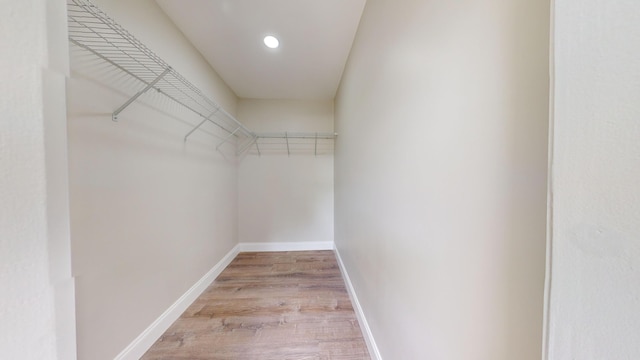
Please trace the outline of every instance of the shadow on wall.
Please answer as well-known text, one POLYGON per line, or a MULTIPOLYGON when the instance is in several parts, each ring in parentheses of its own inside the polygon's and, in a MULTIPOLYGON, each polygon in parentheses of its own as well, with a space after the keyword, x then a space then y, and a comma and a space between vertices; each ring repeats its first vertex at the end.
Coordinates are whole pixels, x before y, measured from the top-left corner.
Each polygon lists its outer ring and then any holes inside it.
POLYGON ((511 51, 504 70, 507 74, 508 102, 513 106, 507 115, 510 121, 506 130, 507 144, 507 166, 512 169, 505 184, 509 192, 507 207, 505 246, 507 250, 507 302, 506 312, 507 328, 511 329, 506 340, 507 348, 506 358, 516 359, 521 356, 523 347, 529 349, 542 349, 542 342, 544 311, 544 289, 546 244, 549 106, 549 89, 550 85, 549 58, 550 2, 545 1, 532 2, 509 2, 513 31, 506 33, 511 51), (527 336, 533 332, 531 328, 535 329, 540 336, 527 336))

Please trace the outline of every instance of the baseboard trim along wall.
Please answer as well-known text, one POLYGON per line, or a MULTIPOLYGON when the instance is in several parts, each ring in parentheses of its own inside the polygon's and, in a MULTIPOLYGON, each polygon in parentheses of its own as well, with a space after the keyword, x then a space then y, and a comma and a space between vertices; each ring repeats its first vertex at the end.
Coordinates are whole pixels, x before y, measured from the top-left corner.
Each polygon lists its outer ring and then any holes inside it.
MULTIPOLYGON (((327 242, 303 242, 297 243, 291 242, 269 243, 242 243, 238 244, 231 250, 209 271, 135 339, 119 354, 113 360, 138 360, 205 290, 220 274, 240 252, 265 252, 290 251, 334 250, 334 244, 331 240, 327 242)), ((350 297, 352 291, 350 288, 350 297)))
POLYGON ((113 360, 138 360, 182 314, 204 291, 234 259, 240 251, 237 244, 233 249, 228 252, 218 263, 197 282, 146 329, 131 343, 119 354, 113 360))
POLYGON ((240 253, 241 252, 266 252, 289 251, 302 251, 325 250, 334 250, 334 241, 327 241, 325 242, 285 242, 263 243, 238 243, 240 253))
POLYGON ((350 279, 347 271, 341 258, 338 250, 335 247, 334 250, 338 263, 346 285, 349 296, 355 309, 355 312, 363 334, 370 355, 373 360, 382 360, 381 356, 374 338, 356 294, 355 290, 350 279))

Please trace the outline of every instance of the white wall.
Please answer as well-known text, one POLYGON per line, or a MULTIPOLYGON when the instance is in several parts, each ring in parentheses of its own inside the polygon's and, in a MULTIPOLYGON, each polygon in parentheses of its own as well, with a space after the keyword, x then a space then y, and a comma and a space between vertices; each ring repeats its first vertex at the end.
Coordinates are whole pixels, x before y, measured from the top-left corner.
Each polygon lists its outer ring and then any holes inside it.
POLYGON ((555 84, 553 175, 553 212, 551 296, 549 327, 549 359, 605 359, 616 360, 640 358, 640 59, 640 2, 632 0, 602 1, 555 0, 555 84))
POLYGON ((70 260, 66 139, 66 127, 64 103, 64 82, 68 67, 65 1, 5 1, 0 4, 0 111, 0 265, 0 359, 75 359, 75 324, 73 310, 73 285, 70 260))
POLYGON ((335 203, 336 243, 384 359, 508 360, 541 359, 546 225, 546 178, 547 170, 549 6, 548 2, 519 0, 457 1, 368 0, 336 100, 335 203))
MULTIPOLYGON (((237 170, 234 161, 226 159, 214 149, 220 135, 210 124, 206 133, 197 131, 185 145, 182 138, 200 119, 158 95, 146 96, 123 111, 116 122, 111 121, 111 112, 122 104, 131 92, 131 81, 84 52, 72 48, 72 76, 68 84, 69 146, 73 271, 76 278, 77 298, 78 354, 81 359, 112 359, 205 274, 237 243, 237 170)), ((235 96, 166 17, 153 0, 137 1, 100 0, 95 3, 166 61, 230 112, 235 112, 235 96)))
MULTIPOLYGON (((276 146, 261 145, 262 156, 258 156, 255 146, 249 155, 245 156, 239 166, 239 190, 238 194, 239 208, 239 242, 322 242, 333 241, 333 153, 325 151, 327 147, 318 156, 314 156, 312 142, 305 145, 293 145, 299 140, 291 140, 291 156, 287 155, 286 145, 281 142, 276 146)), ((253 131, 260 132, 333 132, 333 101, 277 100, 251 100, 243 99, 238 102, 238 119, 253 131)))

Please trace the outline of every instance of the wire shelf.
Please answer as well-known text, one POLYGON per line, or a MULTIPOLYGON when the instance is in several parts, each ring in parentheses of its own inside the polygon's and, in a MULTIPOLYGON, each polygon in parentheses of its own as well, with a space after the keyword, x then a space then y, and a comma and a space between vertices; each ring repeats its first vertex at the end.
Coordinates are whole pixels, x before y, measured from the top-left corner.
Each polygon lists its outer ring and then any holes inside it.
POLYGON ((278 133, 257 133, 255 142, 250 153, 259 155, 268 154, 279 154, 285 151, 289 156, 292 153, 320 155, 329 154, 333 152, 333 142, 336 136, 336 133, 299 133, 282 132, 278 133))
POLYGON ((208 121, 221 129, 227 134, 217 148, 233 138, 245 139, 237 144, 237 156, 251 149, 260 154, 260 139, 284 139, 287 146, 287 153, 291 152, 290 139, 312 139, 316 143, 320 140, 334 139, 335 135, 331 133, 286 133, 256 134, 247 128, 226 111, 217 103, 206 96, 195 86, 96 6, 88 0, 67 0, 69 39, 72 44, 91 53, 139 82, 141 90, 136 93, 112 114, 113 121, 117 121, 119 114, 148 90, 155 90, 201 117, 201 122, 185 135, 184 140, 208 121))

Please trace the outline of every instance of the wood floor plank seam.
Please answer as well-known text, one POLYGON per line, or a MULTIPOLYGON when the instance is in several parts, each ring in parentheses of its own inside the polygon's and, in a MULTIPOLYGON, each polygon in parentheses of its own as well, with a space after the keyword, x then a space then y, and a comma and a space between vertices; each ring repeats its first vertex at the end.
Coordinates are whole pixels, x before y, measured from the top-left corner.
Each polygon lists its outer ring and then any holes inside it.
POLYGON ((293 252, 241 252, 207 289, 156 342, 141 359, 146 360, 190 359, 197 360, 258 360, 284 359, 297 360, 370 360, 369 354, 334 253, 330 251, 297 251, 293 252))

